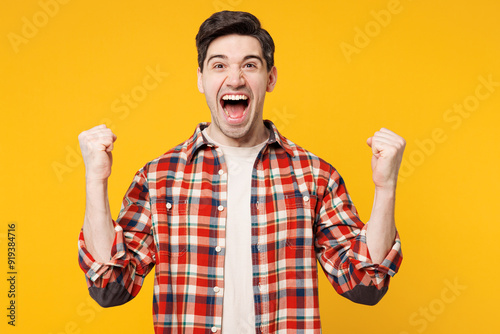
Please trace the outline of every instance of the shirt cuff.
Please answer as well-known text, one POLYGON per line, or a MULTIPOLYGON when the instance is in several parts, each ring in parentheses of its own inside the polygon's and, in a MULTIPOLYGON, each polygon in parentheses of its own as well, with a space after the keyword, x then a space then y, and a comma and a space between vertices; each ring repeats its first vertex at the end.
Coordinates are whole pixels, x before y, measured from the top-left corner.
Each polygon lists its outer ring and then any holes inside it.
POLYGON ((113 224, 115 232, 115 235, 111 251, 111 259, 104 263, 95 260, 88 250, 85 241, 83 233, 83 227, 80 233, 78 245, 79 249, 79 263, 81 268, 89 279, 94 282, 108 271, 112 267, 125 267, 127 264, 123 228, 113 220, 113 224))
POLYGON ((352 262, 357 270, 364 270, 372 279, 376 285, 380 285, 387 275, 394 276, 398 270, 402 261, 401 241, 397 230, 394 242, 385 259, 379 264, 374 264, 371 259, 366 241, 366 235, 368 223, 364 225, 356 239, 355 245, 348 251, 348 255, 352 260, 352 262))

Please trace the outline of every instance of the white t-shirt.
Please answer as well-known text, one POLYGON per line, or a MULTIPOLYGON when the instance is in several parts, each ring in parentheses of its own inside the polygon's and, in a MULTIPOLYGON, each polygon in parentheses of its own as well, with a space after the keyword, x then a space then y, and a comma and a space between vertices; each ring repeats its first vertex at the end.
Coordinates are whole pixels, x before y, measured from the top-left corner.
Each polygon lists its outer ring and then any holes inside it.
POLYGON ((250 210, 251 190, 251 176, 256 157, 267 141, 252 147, 239 147, 225 146, 216 142, 208 136, 205 129, 202 134, 211 142, 220 147, 223 153, 228 170, 228 179, 226 235, 226 248, 224 270, 224 284, 222 330, 222 334, 255 334, 255 314, 252 275, 251 230, 251 214, 250 210))

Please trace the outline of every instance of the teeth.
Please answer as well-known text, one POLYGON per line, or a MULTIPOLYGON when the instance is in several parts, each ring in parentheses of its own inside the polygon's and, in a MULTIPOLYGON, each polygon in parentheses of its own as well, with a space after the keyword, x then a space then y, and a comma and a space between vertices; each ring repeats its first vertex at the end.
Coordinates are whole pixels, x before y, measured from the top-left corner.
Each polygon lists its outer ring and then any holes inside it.
POLYGON ((225 95, 221 98, 224 100, 247 100, 248 98, 247 96, 243 95, 225 95))

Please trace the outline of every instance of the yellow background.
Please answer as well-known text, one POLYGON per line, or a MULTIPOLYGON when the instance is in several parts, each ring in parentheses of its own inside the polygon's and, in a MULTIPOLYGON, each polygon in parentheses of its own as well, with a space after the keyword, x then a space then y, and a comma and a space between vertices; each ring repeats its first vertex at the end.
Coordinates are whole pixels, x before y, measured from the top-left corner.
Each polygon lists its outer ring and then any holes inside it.
POLYGON ((280 1, 225 0, 209 1, 69 1, 43 9, 52 0, 1 1, 0 14, 1 186, 1 257, 0 301, 2 333, 152 333, 152 278, 150 274, 142 291, 130 304, 103 310, 90 299, 77 259, 77 239, 84 215, 84 166, 79 155, 77 136, 82 131, 105 121, 117 134, 113 172, 110 182, 110 201, 115 218, 132 176, 142 165, 190 136, 198 122, 210 120, 205 100, 196 87, 196 52, 194 38, 202 21, 221 8, 249 11, 257 16, 276 41, 277 88, 267 98, 264 117, 274 120, 285 136, 335 165, 343 177, 364 221, 369 219, 373 193, 370 165, 370 151, 364 140, 383 125, 406 137, 407 146, 397 201, 397 223, 403 242, 404 260, 400 271, 393 279, 387 295, 375 308, 354 304, 337 295, 321 273, 320 296, 323 333, 498 333, 499 268, 497 263, 500 217, 498 213, 500 86, 482 87, 480 78, 500 83, 500 2, 487 0, 469 1, 402 0, 352 1, 280 1), (7 326, 6 235, 9 222, 17 223, 17 327, 7 326), (121 102, 122 96, 146 92, 141 86, 150 68, 166 73, 136 106, 119 112, 112 105, 121 102), (471 110, 462 116, 448 109, 466 103, 471 110), (380 13, 392 9, 390 20, 380 13), (26 25, 37 23, 31 31, 26 25), (460 286, 450 291, 449 284, 460 286))

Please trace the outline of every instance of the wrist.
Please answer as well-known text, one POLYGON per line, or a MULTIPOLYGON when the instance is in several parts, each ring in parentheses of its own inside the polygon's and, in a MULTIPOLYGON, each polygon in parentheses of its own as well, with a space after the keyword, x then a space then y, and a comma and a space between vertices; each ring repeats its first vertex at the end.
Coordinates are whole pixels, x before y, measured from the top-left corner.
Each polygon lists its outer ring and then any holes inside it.
POLYGON ((389 197, 395 197, 396 191, 396 184, 392 185, 378 186, 375 186, 375 193, 380 196, 389 197))
POLYGON ((87 175, 86 178, 86 183, 87 187, 107 187, 108 182, 108 178, 102 178, 90 176, 87 175))

